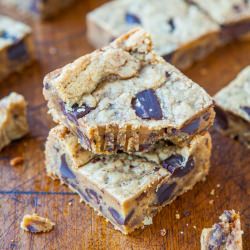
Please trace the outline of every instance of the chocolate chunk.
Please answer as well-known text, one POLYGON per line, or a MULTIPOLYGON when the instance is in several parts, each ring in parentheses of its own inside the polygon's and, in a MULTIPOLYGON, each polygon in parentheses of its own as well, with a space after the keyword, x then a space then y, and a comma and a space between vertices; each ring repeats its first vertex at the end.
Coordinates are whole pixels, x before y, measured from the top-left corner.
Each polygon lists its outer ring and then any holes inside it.
POLYGON ((172 155, 168 158, 163 161, 162 162, 162 166, 166 169, 172 174, 174 173, 176 169, 181 168, 185 159, 182 155, 176 154, 177 155, 172 155))
POLYGON ((46 82, 44 87, 45 87, 46 90, 49 90, 50 88, 50 86, 48 82, 46 82))
POLYGON ((181 132, 182 132, 186 133, 190 135, 195 133, 199 128, 200 124, 200 119, 201 121, 200 117, 192 121, 186 125, 182 128, 181 127, 181 132))
POLYGON ((89 202, 89 199, 85 193, 80 189, 78 184, 76 180, 74 181, 76 182, 72 182, 72 179, 71 182, 68 182, 66 179, 65 182, 77 191, 81 197, 83 199, 87 202, 89 202))
POLYGON ((99 198, 96 192, 92 189, 90 189, 86 188, 85 190, 88 196, 92 201, 93 198, 98 205, 100 202, 99 198))
POLYGON ((226 113, 219 107, 217 106, 215 106, 216 117, 215 118, 215 127, 220 128, 224 130, 227 130, 229 127, 229 125, 226 113))
POLYGON ((141 24, 141 20, 135 15, 130 13, 126 13, 125 18, 126 22, 129 24, 141 24))
POLYGON ((173 32, 175 29, 174 19, 172 18, 171 17, 168 21, 168 25, 170 26, 170 32, 173 32))
POLYGON ((169 72, 168 73, 166 70, 165 75, 167 79, 171 76, 169 72))
POLYGON ((109 207, 108 210, 112 216, 119 225, 127 225, 129 221, 134 213, 134 210, 133 210, 124 218, 120 215, 118 211, 111 207, 109 207))
POLYGON ((20 42, 17 42, 8 48, 8 58, 11 60, 22 60, 27 58, 28 56, 27 49, 25 43, 22 41, 18 41, 20 42))
POLYGON ((0 38, 9 39, 13 41, 14 42, 18 41, 17 40, 17 37, 5 31, 4 30, 1 34, 0 32, 0 38))
POLYGON ((250 115, 250 107, 246 106, 241 106, 240 108, 248 114, 249 117, 250 115))
POLYGON ((156 191, 157 197, 157 202, 158 204, 162 204, 170 199, 173 192, 177 184, 175 182, 171 184, 170 185, 166 183, 162 184, 160 188, 156 191))
POLYGON ((191 172, 194 168, 195 167, 195 163, 192 157, 190 157, 187 162, 185 166, 184 167, 182 166, 176 169, 173 174, 172 177, 172 178, 177 177, 179 178, 184 176, 191 172))
POLYGON ((62 178, 67 180, 70 179, 76 179, 76 178, 75 174, 71 171, 67 163, 65 154, 64 153, 61 157, 60 173, 61 173, 62 178))
POLYGON ((163 55, 164 60, 168 62, 172 62, 173 57, 174 53, 168 53, 170 54, 163 55))
POLYGON ((215 224, 213 231, 211 232, 211 236, 210 236, 208 248, 211 249, 216 249, 221 246, 226 242, 226 237, 220 224, 215 224))
POLYGON ((136 97, 132 99, 132 106, 134 110, 135 108, 136 115, 143 119, 152 119, 159 120, 163 118, 161 107, 154 90, 150 89, 139 92, 139 93, 136 94, 136 97))
POLYGON ((28 231, 32 233, 36 233, 39 232, 34 226, 30 225, 28 225, 27 228, 28 231))

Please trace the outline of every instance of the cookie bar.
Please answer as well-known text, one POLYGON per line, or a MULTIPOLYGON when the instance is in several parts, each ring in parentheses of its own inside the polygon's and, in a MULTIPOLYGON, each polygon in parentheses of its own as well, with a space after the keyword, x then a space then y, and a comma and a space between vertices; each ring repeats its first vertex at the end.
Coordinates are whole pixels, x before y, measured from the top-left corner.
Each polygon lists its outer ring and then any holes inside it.
POLYGON ((179 68, 184 69, 191 65, 195 61, 199 60, 203 58, 217 47, 219 40, 218 34, 220 29, 218 25, 209 18, 194 5, 189 5, 183 0, 145 0, 120 0, 107 3, 91 12, 87 16, 87 35, 91 43, 98 48, 108 44, 113 39, 128 31, 132 28, 138 26, 142 27, 152 35, 155 51, 168 61, 179 68))
POLYGON ((109 154, 119 151, 132 152, 150 150, 153 144, 162 139, 169 140, 175 144, 183 145, 195 135, 206 131, 213 123, 214 117, 213 102, 209 95, 198 85, 190 80, 174 67, 166 62, 152 51, 152 42, 148 33, 141 29, 134 29, 116 40, 108 46, 78 59, 72 63, 47 75, 44 80, 44 95, 48 103, 49 110, 55 121, 63 124, 78 136, 83 147, 97 154, 109 154))
POLYGON ((0 15, 0 80, 1 80, 11 73, 21 71, 25 66, 29 65, 34 58, 34 47, 33 42, 31 36, 31 29, 26 25, 22 23, 9 18, 10 17, 0 15))
POLYGON ((159 143, 153 152, 149 153, 139 153, 132 155, 124 153, 113 155, 92 155, 89 160, 78 143, 77 138, 61 125, 51 130, 46 145, 46 163, 48 175, 54 178, 59 178, 61 182, 68 185, 71 189, 79 194, 82 200, 93 208, 98 214, 103 216, 114 225, 115 228, 125 234, 130 233, 136 229, 142 227, 152 221, 153 216, 165 206, 173 201, 176 197, 193 188, 196 183, 204 179, 208 172, 211 149, 211 140, 210 136, 207 132, 202 136, 198 135, 191 141, 190 145, 183 148, 167 145, 167 142, 159 143))
POLYGON ((242 237, 243 231, 241 230, 240 215, 233 210, 227 210, 219 217, 220 221, 219 223, 214 224, 212 228, 207 228, 203 229, 201 236, 201 250, 242 250, 242 237))
POLYGON ((215 128, 225 135, 229 136, 240 141, 250 148, 250 65, 243 70, 238 75, 230 84, 221 90, 216 94, 214 98, 216 103, 216 124, 215 128))
POLYGON ((27 104, 23 96, 16 93, 11 93, 10 95, 0 100, 0 150, 5 146, 9 144, 12 140, 18 139, 22 137, 26 134, 28 133, 29 129, 27 119, 27 112, 26 110, 27 104))
POLYGON ((34 15, 38 16, 42 19, 47 19, 53 17, 63 10, 68 7, 76 1, 77 0, 27 0, 23 1, 17 0, 0 0, 0 4, 4 6, 9 6, 14 7, 22 11, 27 11, 34 15))
POLYGON ((220 36, 223 42, 227 42, 233 39, 241 37, 245 35, 250 34, 250 1, 246 0, 219 0, 221 1, 211 0, 207 1, 201 0, 190 0, 189 2, 195 3, 215 21, 219 24, 221 28, 221 32, 220 36))

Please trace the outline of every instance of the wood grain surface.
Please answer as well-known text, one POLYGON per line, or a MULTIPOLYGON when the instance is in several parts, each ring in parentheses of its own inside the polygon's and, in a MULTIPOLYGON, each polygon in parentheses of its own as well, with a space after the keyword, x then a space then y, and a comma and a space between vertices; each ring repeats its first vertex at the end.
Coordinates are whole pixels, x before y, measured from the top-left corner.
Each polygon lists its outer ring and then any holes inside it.
MULTIPOLYGON (((29 135, 5 148, 0 154, 0 250, 24 250, 28 249, 37 250, 43 250, 113 249, 166 249, 177 250, 182 249, 191 250, 200 249, 200 234, 203 227, 209 227, 216 221, 224 209, 233 209, 240 211, 242 218, 244 249, 250 249, 250 160, 249 151, 236 142, 213 132, 213 153, 211 170, 206 182, 200 183, 192 190, 180 197, 172 204, 161 211, 154 219, 154 224, 129 236, 125 236, 114 230, 112 226, 94 213, 92 209, 85 205, 79 203, 79 197, 64 187, 46 177, 44 162, 44 143, 49 130, 54 125, 47 113, 47 108, 42 93, 42 80, 44 75, 52 70, 65 64, 93 49, 86 40, 85 14, 105 1, 84 0, 80 2, 62 15, 51 21, 43 23, 19 14, 13 10, 1 7, 0 13, 7 13, 11 16, 27 22, 33 27, 37 59, 36 63, 21 74, 14 75, 0 83, 0 98, 8 94, 12 91, 16 91, 24 95, 29 103, 29 121, 31 129, 29 135), (56 226, 52 232, 36 235, 24 232, 18 227, 24 214, 35 212, 56 222, 56 226), (10 159, 21 155, 25 160, 23 165, 14 167, 10 166, 10 159), (160 229, 166 229, 166 236, 161 236, 160 229), (176 213, 180 213, 180 219, 176 219, 176 213), (215 195, 209 194, 215 188, 215 195)), ((185 72, 188 76, 202 85, 212 95, 234 78, 241 69, 250 63, 250 42, 237 42, 220 49, 204 60, 185 72)))

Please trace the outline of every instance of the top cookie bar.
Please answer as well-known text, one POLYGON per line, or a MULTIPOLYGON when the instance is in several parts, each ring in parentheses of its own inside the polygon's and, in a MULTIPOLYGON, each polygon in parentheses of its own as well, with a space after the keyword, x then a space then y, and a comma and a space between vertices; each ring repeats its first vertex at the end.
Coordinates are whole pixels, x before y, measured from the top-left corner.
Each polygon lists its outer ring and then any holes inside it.
POLYGON ((96 153, 113 153, 119 150, 130 152, 149 150, 154 143, 162 139, 169 140, 175 144, 182 145, 189 141, 194 135, 206 131, 213 123, 214 117, 213 102, 210 96, 198 85, 189 79, 174 67, 166 62, 152 50, 152 43, 150 35, 141 29, 134 29, 116 40, 108 46, 78 59, 72 63, 47 75, 44 80, 44 95, 48 103, 49 108, 54 120, 63 124, 79 137, 83 147, 96 153))
POLYGON ((220 29, 218 25, 208 17, 194 5, 189 5, 183 0, 135 0, 121 0, 119 1, 112 1, 105 4, 91 12, 87 16, 87 34, 90 41, 94 46, 98 48, 108 44, 113 39, 128 31, 134 27, 141 26, 152 35, 155 50, 168 61, 180 68, 186 68, 194 61, 200 59, 213 50, 218 44, 217 36, 220 29))

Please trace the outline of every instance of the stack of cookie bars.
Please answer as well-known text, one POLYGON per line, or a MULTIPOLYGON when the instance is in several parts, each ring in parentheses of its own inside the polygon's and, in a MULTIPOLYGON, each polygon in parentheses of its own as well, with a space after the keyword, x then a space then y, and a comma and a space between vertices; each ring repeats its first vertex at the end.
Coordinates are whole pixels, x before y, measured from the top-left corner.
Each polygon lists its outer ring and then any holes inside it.
POLYGON ((46 145, 46 165, 48 175, 54 178, 58 178, 79 194, 82 200, 113 224, 115 228, 126 234, 130 233, 136 229, 152 223, 153 216, 165 206, 170 203, 180 195, 189 190, 199 181, 204 180, 209 171, 211 150, 211 137, 207 131, 213 125, 214 119, 213 101, 209 95, 198 85, 189 79, 153 51, 153 45, 150 35, 142 29, 136 28, 118 38, 106 47, 79 58, 74 62, 52 72, 44 78, 44 96, 48 102, 49 112, 58 125, 50 131, 46 145))

